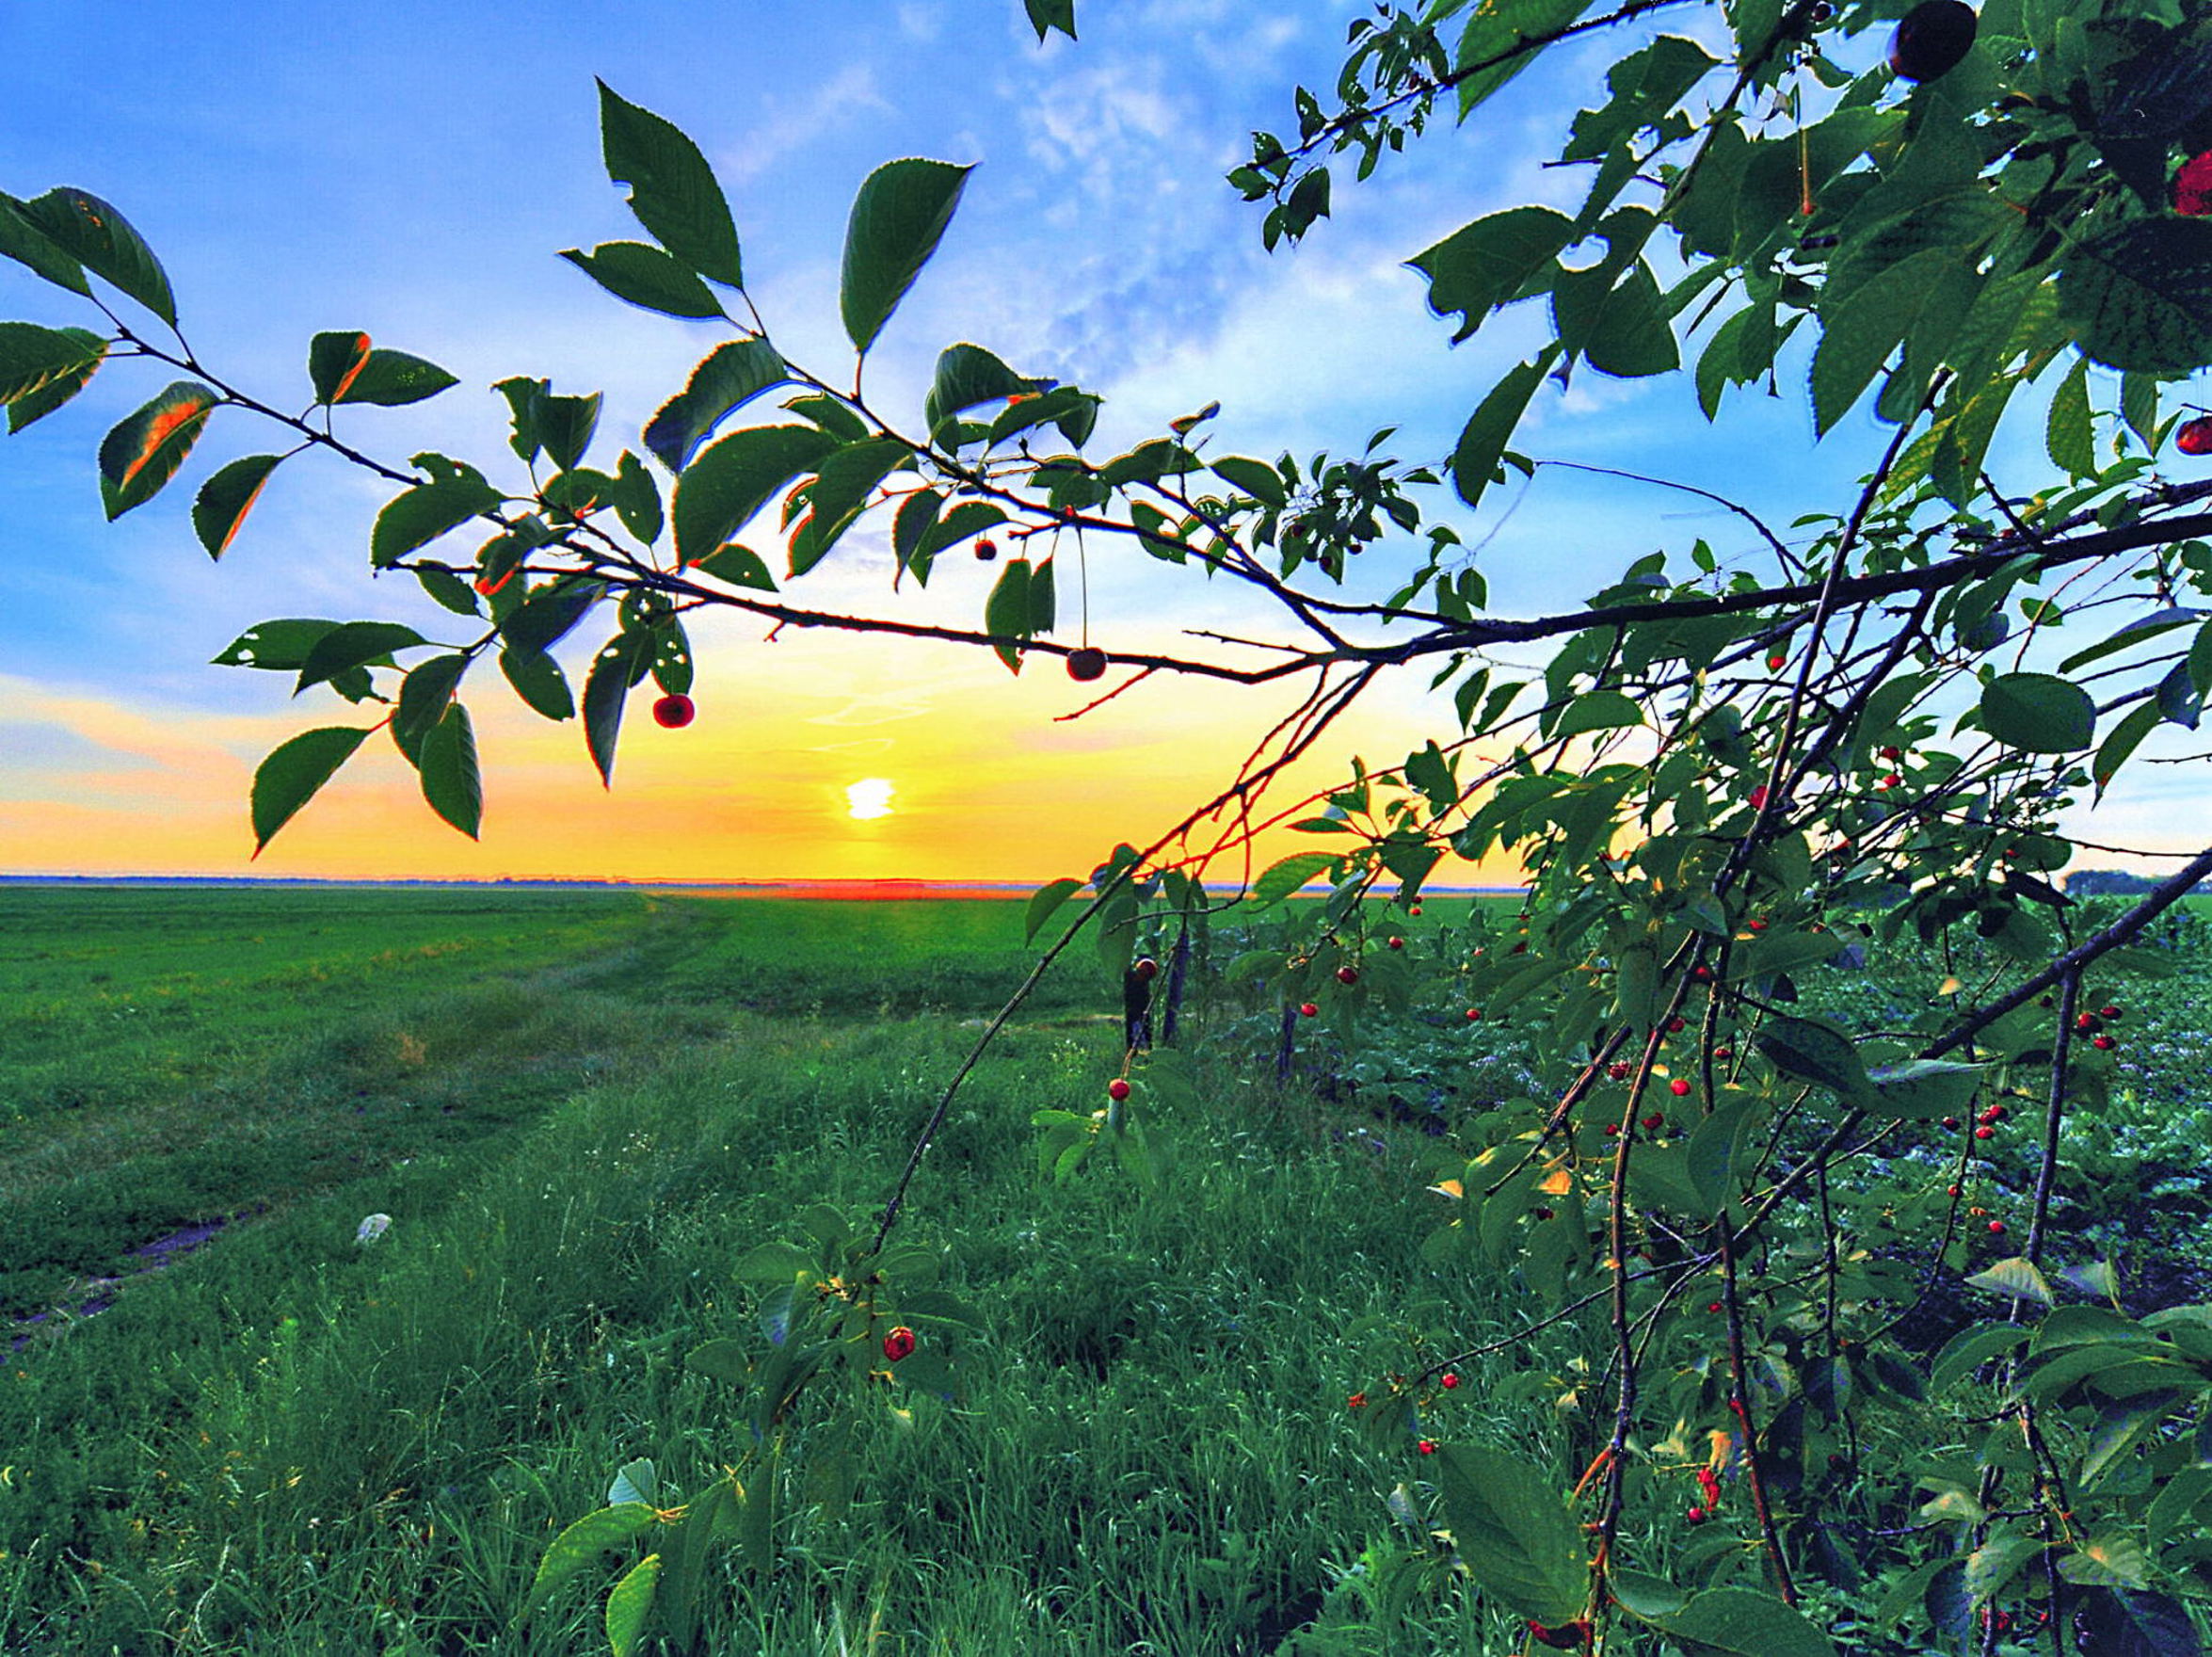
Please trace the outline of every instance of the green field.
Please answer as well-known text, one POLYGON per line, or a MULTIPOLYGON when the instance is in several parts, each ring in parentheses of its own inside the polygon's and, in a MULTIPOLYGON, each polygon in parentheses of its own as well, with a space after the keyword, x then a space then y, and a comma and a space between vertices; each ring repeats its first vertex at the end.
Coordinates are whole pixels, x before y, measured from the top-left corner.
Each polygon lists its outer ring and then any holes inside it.
MULTIPOLYGON (((865 1216, 882 1199, 936 1093, 1028 964, 1018 903, 775 904, 601 892, 11 890, 0 895, 0 1296, 16 1330, 0 1393, 0 1650, 16 1653, 587 1651, 598 1606, 579 1588, 526 1636, 511 1624, 547 1539, 603 1497, 617 1465, 649 1455, 681 1487, 737 1456, 746 1431, 731 1392, 681 1367, 697 1341, 752 1331, 730 1263, 816 1200, 865 1216), (208 1242, 156 1271, 137 1250, 222 1221, 208 1242), (368 1213, 394 1216, 374 1247, 353 1241, 368 1213)), ((988 1328, 958 1343, 962 1391, 867 1428, 853 1504, 834 1517, 793 1504, 770 1588, 713 1594, 710 1650, 1039 1652, 1505 1649, 1506 1622, 1416 1593, 1397 1618, 1405 1534, 1385 1499, 1415 1468, 1356 1440, 1343 1398, 1433 1333, 1492 1327, 1493 1290, 1419 1259, 1436 1216, 1418 1132, 1386 1155, 1387 1126, 1347 1140, 1315 1102, 1233 1066, 1200 1067, 1196 1102, 1151 1124, 1162 1176, 1152 1192, 1106 1164, 1062 1186, 1039 1178, 1029 1116, 1042 1106, 1089 1111, 1119 1060, 1117 1004, 1087 953, 1051 976, 972 1077, 912 1194, 910 1236, 953 1246, 948 1283, 984 1309, 988 1328)))

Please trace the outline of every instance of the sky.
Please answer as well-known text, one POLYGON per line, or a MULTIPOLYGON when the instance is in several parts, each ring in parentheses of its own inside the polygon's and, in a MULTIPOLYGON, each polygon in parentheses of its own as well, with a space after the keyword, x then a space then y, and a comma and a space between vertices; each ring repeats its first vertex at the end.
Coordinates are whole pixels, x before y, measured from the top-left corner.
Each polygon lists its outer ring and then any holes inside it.
MULTIPOLYGON (((1531 346, 1534 321, 1507 314, 1457 349, 1403 261, 1474 217, 1528 200, 1571 204, 1582 181, 1540 164, 1622 42, 1567 48, 1460 130, 1443 127, 1337 200, 1337 216, 1295 249, 1262 249, 1258 214, 1223 182, 1256 127, 1290 128, 1290 88, 1334 79, 1352 7, 1339 0, 1090 0, 1078 41, 1037 42, 1017 0, 743 0, 738 4, 159 8, 91 3, 0 8, 0 188, 24 198, 67 184, 112 201, 163 259, 198 359, 278 406, 304 406, 307 339, 342 327, 443 364, 461 385, 413 408, 343 410, 340 435, 393 464, 429 448, 495 465, 507 452, 498 379, 523 373, 607 396, 594 463, 608 464, 724 332, 622 305, 555 254, 640 233, 601 163, 594 75, 697 139, 732 201, 751 294, 786 354, 835 378, 850 370, 834 296, 847 207, 871 168, 910 153, 976 166, 951 232, 870 358, 871 398, 914 414, 938 349, 962 339, 1107 398, 1093 456, 1109 455, 1217 399, 1216 453, 1355 452, 1386 424, 1401 455, 1440 459, 1483 390, 1531 346)), ((222 410, 169 490, 111 525, 102 521, 93 459, 103 432, 167 382, 158 366, 116 362, 69 408, 0 444, 7 602, 0 605, 0 872, 433 877, 1042 879, 1087 871, 1119 840, 1144 843, 1211 794, 1290 702, 1285 692, 1159 678, 1074 721, 1087 696, 1047 662, 1013 678, 986 652, 709 619, 695 625, 697 722, 663 732, 633 702, 611 791, 589 766, 579 725, 538 721, 495 682, 469 686, 488 794, 479 843, 437 823, 391 745, 374 741, 255 862, 246 799, 260 756, 302 727, 365 718, 324 691, 291 700, 283 677, 208 665, 247 626, 280 616, 377 617, 457 643, 461 632, 403 580, 367 581, 366 532, 389 489, 319 455, 281 470, 219 567, 191 536, 191 494, 223 459, 281 445, 248 416, 222 410)), ((1589 374, 1537 405, 1519 447, 1724 490, 1780 521, 1834 505, 1887 438, 1863 409, 1816 449, 1801 397, 1741 396, 1708 427, 1685 375, 1628 383, 1589 374)), ((1724 558, 1751 553, 1743 525, 1680 495, 1550 471, 1473 513, 1433 501, 1483 553, 1499 614, 1564 608, 1641 554, 1707 537, 1724 558)), ((1180 630, 1257 625, 1235 597, 1115 545, 1087 547, 1090 637, 1109 651, 1176 649, 1180 630)), ((991 571, 945 560, 926 594, 891 595, 885 536, 861 530, 790 594, 795 602, 977 626, 991 571)), ((1302 783, 1327 785, 1354 752, 1386 765, 1451 725, 1419 668, 1347 716, 1302 783)), ((2108 830, 2164 845, 2182 785, 2171 767, 2118 801, 2108 830)), ((76 300, 5 263, 0 318, 94 327, 76 300)), ((1403 539, 1369 555, 1354 596, 1387 593, 1414 551, 1403 539)), ((2031 420, 2008 426, 1996 457, 2035 448, 2031 420)))

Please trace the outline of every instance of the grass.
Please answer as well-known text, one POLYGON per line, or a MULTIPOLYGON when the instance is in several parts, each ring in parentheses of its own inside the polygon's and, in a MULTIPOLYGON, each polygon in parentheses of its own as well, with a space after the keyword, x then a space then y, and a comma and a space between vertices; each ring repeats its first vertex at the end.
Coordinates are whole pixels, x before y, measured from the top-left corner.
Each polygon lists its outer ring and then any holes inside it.
MULTIPOLYGON (((76 1105, 54 1040, 6 1045, 6 1263, 21 1307, 56 1275, 112 1269, 154 1226, 246 1214, 203 1250, 125 1285, 112 1311, 45 1326, 0 1372, 0 1646, 13 1653, 564 1652, 589 1649, 597 1607, 578 1590, 527 1636, 510 1626, 540 1551, 558 1526, 601 1502, 614 1468, 641 1454, 683 1489, 743 1447, 743 1398, 681 1366, 698 1340, 758 1337, 730 1264, 812 1200, 867 1214, 973 1032, 1028 964, 1017 904, 810 905, 519 894, 72 893, 11 895, 4 924, 47 956, 46 1018, 102 1028, 78 1004, 181 1005, 159 1031, 88 1050, 76 1105), (351 1241, 367 1212, 396 1216, 375 1247, 351 1241)), ((1419 1256, 1435 1216, 1419 1133, 1341 1145, 1312 1101, 1201 1063, 1196 1099, 1151 1122, 1165 1168, 1151 1195, 1100 1159, 1066 1186, 1039 1181, 1028 1117, 1044 1105, 1087 1112, 1117 1061, 1118 1023, 1097 973, 1074 963, 980 1066, 912 1194, 911 1235, 946 1247, 949 1286, 984 1309, 988 1327, 957 1345, 964 1392, 862 1416, 855 1500, 842 1513, 793 1507, 772 1585, 713 1594, 710 1649, 981 1653, 1507 1650, 1506 1625, 1416 1581, 1410 1534, 1385 1499, 1420 1471, 1410 1442, 1378 1449, 1355 1438, 1344 1396, 1436 1337, 1495 1328, 1497 1290, 1419 1256)), ((1496 1431, 1478 1400, 1528 1383, 1526 1359, 1505 1357, 1455 1395, 1457 1435, 1496 1431)))

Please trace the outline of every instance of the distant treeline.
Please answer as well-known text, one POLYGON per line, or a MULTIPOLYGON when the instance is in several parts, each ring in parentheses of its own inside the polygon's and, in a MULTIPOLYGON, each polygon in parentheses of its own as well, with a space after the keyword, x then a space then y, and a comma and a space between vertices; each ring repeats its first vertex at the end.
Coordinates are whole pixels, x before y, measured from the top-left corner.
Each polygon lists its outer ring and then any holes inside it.
MULTIPOLYGON (((2134 895, 2148 892, 2159 883, 2156 878, 2120 870, 2079 870, 2065 877, 2065 890, 2069 895, 2076 897, 2106 895, 2134 895)), ((2199 893, 2212 893, 2212 882, 2201 882, 2195 890, 2199 893)))

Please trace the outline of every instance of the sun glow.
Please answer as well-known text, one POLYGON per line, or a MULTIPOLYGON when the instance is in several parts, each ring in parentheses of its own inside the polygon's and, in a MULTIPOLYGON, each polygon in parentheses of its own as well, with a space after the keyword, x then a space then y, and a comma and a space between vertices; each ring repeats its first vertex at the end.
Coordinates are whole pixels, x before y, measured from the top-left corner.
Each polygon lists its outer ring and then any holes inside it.
POLYGON ((850 783, 845 790, 848 802, 848 815, 855 820, 877 819, 892 814, 891 800, 895 792, 894 785, 885 779, 868 778, 850 783))

